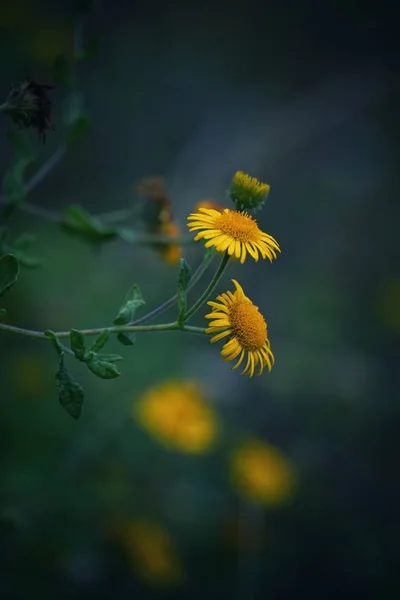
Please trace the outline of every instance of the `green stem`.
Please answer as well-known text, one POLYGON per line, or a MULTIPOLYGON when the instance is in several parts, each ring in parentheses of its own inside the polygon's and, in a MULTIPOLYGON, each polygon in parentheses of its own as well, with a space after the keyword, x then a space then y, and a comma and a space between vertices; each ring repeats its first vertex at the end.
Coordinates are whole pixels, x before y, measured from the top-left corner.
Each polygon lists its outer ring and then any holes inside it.
MULTIPOLYGON (((137 326, 127 325, 79 330, 84 336, 91 336, 98 335, 108 329, 110 332, 115 334, 124 332, 128 333, 143 332, 166 331, 170 331, 179 330, 180 328, 176 322, 172 323, 142 326, 137 326)), ((45 332, 21 328, 0 323, 0 330, 35 338, 49 340, 45 333, 45 332)), ((205 332, 204 328, 185 326, 183 331, 201 334, 205 332)), ((70 331, 57 331, 59 332, 54 332, 57 338, 70 338, 70 331)))
MULTIPOLYGON (((152 311, 136 320, 130 323, 130 325, 137 325, 148 321, 163 313, 171 307, 177 302, 178 298, 178 294, 176 294, 170 298, 152 311)), ((200 279, 208 267, 212 260, 214 255, 207 255, 207 253, 204 257, 202 262, 196 270, 191 279, 188 288, 188 290, 192 289, 200 279)))
POLYGON ((229 261, 230 255, 226 252, 213 278, 208 286, 204 292, 197 301, 185 315, 185 321, 192 317, 208 298, 216 286, 218 282, 222 276, 225 269, 229 261))
MULTIPOLYGON (((124 326, 116 326, 81 330, 82 335, 98 335, 106 329, 109 329, 111 333, 130 332, 168 331, 181 329, 183 331, 199 334, 205 333, 205 329, 197 327, 187 326, 185 325, 183 329, 175 323, 152 325, 145 326, 141 324, 155 317, 174 305, 177 300, 177 295, 174 296, 158 307, 146 315, 124 326)), ((40 339, 49 339, 44 332, 40 331, 27 329, 0 323, 0 330, 12 333, 40 339)), ((193 276, 189 288, 194 286, 203 274, 214 256, 206 255, 193 276)), ((58 338, 69 338, 71 332, 67 331, 54 332, 58 338)))

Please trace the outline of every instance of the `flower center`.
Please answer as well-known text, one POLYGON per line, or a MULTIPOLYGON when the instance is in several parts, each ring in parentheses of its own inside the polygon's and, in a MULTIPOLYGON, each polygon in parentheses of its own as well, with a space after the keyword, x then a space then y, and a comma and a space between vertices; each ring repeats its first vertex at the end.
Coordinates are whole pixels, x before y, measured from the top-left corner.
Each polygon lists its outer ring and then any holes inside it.
POLYGON ((256 241, 259 230, 257 223, 252 217, 244 213, 231 211, 227 213, 225 212, 220 215, 216 220, 215 224, 215 228, 220 230, 224 234, 232 238, 241 242, 249 242, 256 241))
POLYGON ((265 320, 259 311, 257 307, 248 300, 241 300, 232 306, 229 313, 231 327, 233 334, 238 340, 243 349, 250 351, 260 350, 267 340, 267 326, 265 320))

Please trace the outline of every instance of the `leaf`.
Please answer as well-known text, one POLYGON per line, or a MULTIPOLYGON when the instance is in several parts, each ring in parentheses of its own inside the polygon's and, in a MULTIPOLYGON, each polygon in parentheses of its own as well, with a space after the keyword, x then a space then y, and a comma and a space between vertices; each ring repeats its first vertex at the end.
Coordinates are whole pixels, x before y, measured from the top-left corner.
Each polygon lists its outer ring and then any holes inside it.
POLYGON ((18 260, 21 266, 29 268, 35 268, 40 267, 43 263, 42 259, 33 256, 28 253, 29 248, 34 241, 36 236, 32 234, 24 233, 14 240, 11 245, 11 251, 18 260))
POLYGON ((84 397, 84 391, 81 385, 70 375, 65 366, 63 351, 60 356, 59 366, 55 376, 56 380, 59 397, 59 401, 61 405, 73 418, 78 419, 81 413, 84 397))
POLYGON ((2 192, 6 199, 9 205, 13 205, 17 204, 23 200, 25 195, 25 189, 24 176, 26 168, 36 159, 36 154, 27 134, 21 131, 10 133, 10 138, 13 156, 13 160, 12 164, 7 170, 2 181, 2 192))
POLYGON ((98 357, 94 356, 91 360, 87 362, 87 366, 94 374, 100 378, 105 379, 113 379, 119 376, 120 372, 113 363, 109 362, 98 357))
POLYGON ((61 344, 56 334, 51 330, 45 330, 44 332, 45 336, 49 339, 60 356, 63 354, 63 349, 61 344))
POLYGON ((14 249, 23 250, 27 250, 35 240, 36 238, 37 237, 33 234, 26 233, 22 234, 13 241, 13 247, 14 249))
POLYGON ((63 106, 63 119, 68 128, 67 139, 67 144, 72 144, 80 137, 90 129, 90 119, 88 114, 84 107, 83 95, 78 92, 73 92, 65 99, 63 106))
POLYGON ((76 358, 81 361, 84 361, 85 357, 85 340, 83 334, 79 331, 71 328, 70 335, 70 342, 71 348, 74 353, 76 358))
POLYGON ((14 285, 18 278, 19 274, 19 264, 17 259, 11 254, 7 254, 0 257, 0 297, 4 296, 10 289, 14 285))
POLYGON ((12 247, 13 254, 18 260, 21 266, 28 268, 37 268, 43 265, 43 260, 37 257, 32 256, 26 253, 21 251, 17 251, 12 247))
POLYGON ((124 359, 123 358, 123 357, 119 355, 115 354, 100 354, 99 357, 101 360, 112 363, 114 362, 118 362, 124 359))
POLYGON ((96 353, 100 350, 102 349, 109 339, 110 335, 110 331, 111 330, 107 329, 102 332, 98 336, 93 344, 90 348, 90 352, 96 353))
POLYGON ((7 313, 8 312, 4 309, 1 309, 0 307, 0 319, 2 319, 7 313))
POLYGON ((101 222, 94 218, 81 207, 77 205, 73 205, 68 207, 61 225, 67 231, 76 235, 87 242, 97 243, 115 238, 119 234, 115 227, 103 225, 101 222))
POLYGON ((122 344, 126 346, 129 346, 134 345, 135 341, 135 337, 133 333, 127 332, 119 332, 117 336, 118 341, 122 344))
POLYGON ((191 279, 192 273, 191 269, 187 262, 182 258, 180 260, 180 271, 178 277, 178 307, 179 311, 178 316, 178 324, 183 325, 186 312, 187 300, 187 293, 188 285, 191 279))
POLYGON ((119 227, 117 231, 118 232, 118 236, 124 241, 128 243, 135 243, 137 239, 137 233, 130 229, 122 227, 119 227))
POLYGON ((113 321, 114 325, 125 325, 133 321, 135 314, 137 309, 145 305, 145 300, 144 300, 139 287, 136 283, 129 290, 125 297, 122 305, 117 316, 113 321))
POLYGON ((71 65, 65 55, 60 54, 56 56, 53 65, 53 72, 54 78, 57 84, 68 89, 73 89, 74 85, 74 73, 71 65))

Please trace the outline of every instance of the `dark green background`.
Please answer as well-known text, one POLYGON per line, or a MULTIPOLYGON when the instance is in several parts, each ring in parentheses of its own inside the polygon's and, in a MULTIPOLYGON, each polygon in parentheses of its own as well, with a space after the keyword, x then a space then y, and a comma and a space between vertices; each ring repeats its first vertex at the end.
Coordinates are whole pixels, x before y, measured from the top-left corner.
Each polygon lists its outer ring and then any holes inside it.
MULTIPOLYGON (((399 330, 398 217, 399 85, 394 18, 382 6, 344 2, 149 3, 102 1, 88 17, 84 36, 99 35, 100 55, 79 68, 79 85, 93 122, 92 130, 29 196, 32 202, 56 210, 77 202, 93 213, 125 207, 135 200, 131 188, 141 176, 164 175, 180 226, 197 201, 206 195, 222 203, 232 175, 239 168, 271 184, 271 194, 259 218, 260 226, 280 242, 283 254, 272 264, 231 265, 218 290, 225 290, 234 276, 266 316, 276 364, 271 374, 249 380, 230 370, 206 339, 171 333, 138 336, 136 346, 125 349, 112 342, 109 349, 124 354, 123 375, 115 381, 98 380, 78 363, 68 363, 87 391, 82 418, 76 423, 59 407, 51 378, 57 364, 54 352, 46 343, 0 333, 1 415, 0 598, 152 598, 161 595, 136 581, 122 554, 103 533, 114 515, 145 516, 163 524, 172 534, 189 574, 185 586, 164 594, 170 598, 327 598, 396 598, 399 593, 399 409, 396 343, 399 330), (169 377, 201 380, 224 425, 224 435, 215 453, 202 459, 165 453, 130 420, 131 406, 144 389, 169 377), (287 507, 258 512, 240 502, 226 483, 226 457, 243 431, 262 436, 288 454, 299 476, 299 489, 287 507), (230 514, 244 519, 250 535, 265 529, 264 550, 237 553, 221 540, 221 532, 230 514), (19 361, 26 356, 44 361, 49 379, 38 396, 20 393, 17 380, 19 361), (122 469, 123 478, 107 479, 111 465, 122 469)), ((128 288, 137 281, 150 309, 174 293, 177 269, 164 265, 153 251, 115 241, 96 251, 39 220, 21 215, 12 220, 14 230, 38 233, 35 252, 47 259, 40 271, 23 270, 18 283, 7 298, 8 323, 39 329, 64 329, 103 326, 111 322, 128 288)), ((69 2, 26 2, 4 3, 0 17, 1 96, 5 98, 11 81, 27 76, 44 83, 53 83, 51 64, 56 52, 68 52, 73 11, 69 2)), ((53 93, 55 130, 44 147, 31 132, 41 163, 61 144, 63 130, 61 107, 67 92, 59 87, 53 93)), ((0 157, 3 172, 11 161, 7 133, 15 126, 1 114, 0 157)), ((201 259, 201 247, 186 247, 185 258, 195 266, 201 259)))

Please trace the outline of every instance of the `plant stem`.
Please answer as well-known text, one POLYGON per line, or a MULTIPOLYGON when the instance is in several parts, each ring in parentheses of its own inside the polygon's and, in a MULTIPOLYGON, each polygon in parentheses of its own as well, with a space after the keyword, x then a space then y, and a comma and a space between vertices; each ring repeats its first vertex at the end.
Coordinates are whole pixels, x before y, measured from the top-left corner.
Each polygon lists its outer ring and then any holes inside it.
MULTIPOLYGON (((178 295, 176 294, 156 308, 154 310, 130 323, 130 325, 137 325, 148 321, 163 313, 171 307, 177 302, 178 295)), ((213 255, 205 255, 202 262, 197 269, 193 275, 189 284, 188 290, 192 289, 200 279, 213 259, 213 255)))
MULTIPOLYGON (((81 333, 86 336, 91 336, 98 335, 107 329, 112 333, 120 333, 124 332, 129 333, 142 332, 169 331, 180 330, 180 328, 176 322, 155 325, 137 326, 128 325, 87 329, 80 330, 81 333)), ((21 328, 0 323, 0 330, 6 331, 30 337, 49 340, 45 333, 45 332, 21 328)), ((182 331, 199 334, 205 333, 205 328, 186 326, 182 331)), ((59 338, 70 338, 70 331, 59 331, 54 333, 59 338)))
MULTIPOLYGON (((151 319, 165 311, 177 301, 177 295, 174 296, 158 307, 146 315, 124 326, 117 326, 80 330, 83 335, 97 335, 106 329, 109 329, 111 333, 130 332, 168 331, 181 329, 183 331, 200 334, 205 333, 205 329, 186 325, 182 328, 178 327, 177 323, 173 323, 145 326, 140 324, 151 319)), ((40 339, 49 339, 43 331, 31 330, 0 323, 0 330, 12 333, 40 339)), ((193 276, 189 288, 194 286, 201 277, 212 260, 213 256, 206 255, 193 276)), ((54 332, 58 338, 69 338, 70 332, 68 331, 54 332)))
POLYGON ((223 257, 221 262, 213 278, 208 286, 204 292, 197 301, 185 315, 185 321, 192 317, 208 298, 216 286, 222 275, 228 263, 230 257, 228 253, 226 252, 223 257))
MULTIPOLYGON (((147 245, 151 244, 164 245, 168 244, 185 245, 193 242, 193 236, 172 237, 172 236, 149 234, 128 230, 131 241, 121 236, 121 239, 130 243, 142 244, 147 245)), ((30 193, 36 187, 61 160, 66 153, 67 147, 62 144, 38 170, 27 183, 24 190, 26 195, 30 193)), ((26 213, 51 222, 61 224, 64 220, 63 216, 60 212, 51 210, 26 201, 18 205, 18 208, 26 213)), ((129 208, 92 215, 96 219, 109 224, 127 221, 137 214, 137 207, 131 207, 129 208)), ((0 111, 6 111, 7 103, 0 105, 0 111)), ((6 203, 6 199, 0 195, 0 204, 6 203)))

